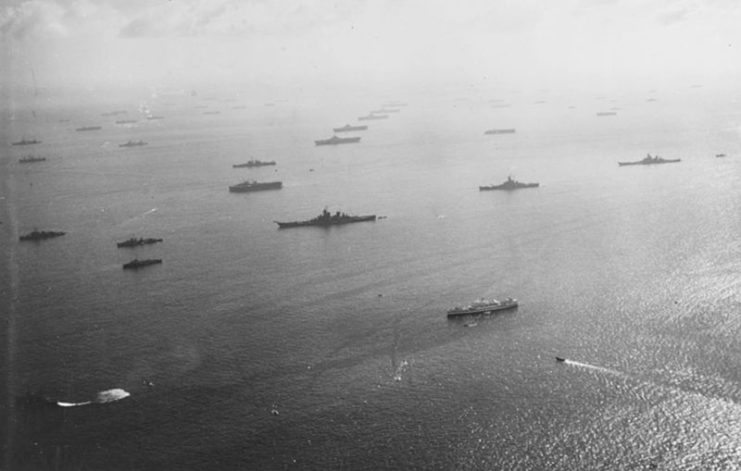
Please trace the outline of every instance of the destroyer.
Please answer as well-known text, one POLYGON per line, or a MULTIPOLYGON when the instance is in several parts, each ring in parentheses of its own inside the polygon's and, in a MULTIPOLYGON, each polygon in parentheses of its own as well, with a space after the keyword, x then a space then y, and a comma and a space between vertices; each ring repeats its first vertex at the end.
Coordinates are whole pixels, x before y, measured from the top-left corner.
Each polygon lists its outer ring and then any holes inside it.
POLYGON ((123 264, 123 269, 136 269, 147 266, 157 264, 161 264, 163 259, 147 259, 141 260, 135 259, 127 263, 123 264))
POLYGON ((152 244, 164 241, 160 238, 131 238, 123 242, 118 242, 117 245, 118 248, 134 247, 138 246, 152 244))
POLYGON ((25 156, 27 157, 20 158, 18 162, 22 164, 28 163, 32 163, 37 162, 46 161, 46 157, 44 157, 25 156))
POLYGON ((335 136, 330 137, 332 138, 321 140, 315 140, 315 144, 318 146, 323 145, 333 145, 351 143, 356 143, 360 141, 362 137, 352 137, 342 138, 335 136))
POLYGON ((142 141, 144 140, 134 141, 130 140, 123 144, 120 144, 119 147, 128 147, 143 146, 148 144, 149 143, 142 141))
POLYGON ((499 185, 479 186, 480 191, 495 190, 513 190, 523 188, 534 188, 539 187, 539 183, 525 183, 514 180, 509 175, 507 179, 504 183, 499 185))
POLYGON ((345 126, 338 128, 333 128, 334 133, 335 132, 344 132, 359 131, 363 131, 368 129, 368 125, 352 126, 350 124, 346 124, 345 126))
POLYGON ((19 237, 19 241, 37 241, 52 238, 63 236, 67 233, 58 231, 41 231, 35 230, 30 233, 19 237))
POLYGON ((339 225, 376 220, 376 215, 356 216, 352 216, 338 211, 333 214, 325 209, 320 215, 310 220, 289 222, 282 222, 274 221, 281 228, 285 228, 309 226, 320 226, 325 227, 335 225, 339 225))
POLYGON ((508 298, 501 302, 494 299, 479 299, 468 305, 463 307, 455 307, 447 311, 447 316, 450 317, 463 316, 467 315, 488 313, 497 311, 517 308, 518 304, 517 300, 512 298, 508 298))
POLYGON ((658 156, 651 156, 649 153, 645 158, 639 161, 629 162, 618 162, 619 166, 640 165, 648 165, 659 164, 680 162, 682 159, 665 159, 658 156))
POLYGON ((264 161, 256 160, 252 159, 245 163, 239 164, 234 164, 232 168, 247 168, 265 166, 272 166, 276 165, 276 161, 264 161))
POLYGON ((15 146, 26 145, 40 144, 42 141, 35 139, 33 139, 29 140, 24 138, 20 141, 18 141, 11 144, 15 146))
POLYGON ((246 181, 236 185, 229 186, 229 192, 250 192, 266 190, 277 189, 282 189, 282 181, 268 182, 246 181))

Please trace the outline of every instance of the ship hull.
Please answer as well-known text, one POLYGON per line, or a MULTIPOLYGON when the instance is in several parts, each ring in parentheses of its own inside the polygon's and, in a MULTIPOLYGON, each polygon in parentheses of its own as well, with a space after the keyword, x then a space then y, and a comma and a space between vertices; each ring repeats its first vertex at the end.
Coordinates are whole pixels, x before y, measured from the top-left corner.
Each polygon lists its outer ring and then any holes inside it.
POLYGON ((229 187, 229 191, 237 193, 252 192, 269 190, 282 189, 282 182, 271 182, 273 183, 268 183, 249 186, 240 186, 238 185, 229 187))
POLYGON ((618 162, 619 167, 620 166, 643 165, 655 165, 669 163, 673 163, 680 162, 682 159, 666 159, 661 161, 655 161, 647 162, 643 161, 629 162, 618 162))
POLYGON ((148 266, 162 263, 162 259, 148 259, 150 260, 134 261, 130 262, 123 265, 123 269, 134 269, 134 270, 148 266))
POLYGON ((517 302, 512 304, 509 304, 497 306, 489 306, 467 310, 452 310, 447 312, 447 317, 457 317, 469 315, 481 314, 505 310, 516 309, 518 306, 517 302))
POLYGON ((519 189, 528 188, 535 188, 539 187, 539 183, 531 183, 527 184, 523 184, 516 186, 495 185, 493 186, 479 186, 479 190, 482 191, 500 190, 501 191, 511 191, 519 189))
POLYGON ((376 215, 370 215, 368 216, 361 216, 349 217, 341 220, 333 221, 315 221, 311 220, 307 221, 281 222, 275 221, 278 225, 280 229, 287 228, 312 226, 325 227, 370 221, 376 221, 376 215))
POLYGON ((349 144, 352 143, 357 143, 362 139, 359 137, 352 137, 350 138, 342 138, 322 140, 316 140, 315 143, 317 146, 328 145, 349 144))

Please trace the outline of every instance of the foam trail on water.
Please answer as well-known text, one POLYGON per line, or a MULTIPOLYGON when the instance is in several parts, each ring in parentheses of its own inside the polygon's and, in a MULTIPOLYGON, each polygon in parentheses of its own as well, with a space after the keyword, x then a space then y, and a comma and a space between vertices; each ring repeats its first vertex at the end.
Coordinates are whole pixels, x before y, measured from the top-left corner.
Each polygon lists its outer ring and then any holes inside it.
POLYGON ((629 378, 629 376, 619 371, 611 369, 589 364, 571 360, 566 359, 563 363, 579 367, 586 368, 620 377, 625 378, 629 378))
POLYGON ((123 399, 130 396, 130 393, 120 388, 115 388, 108 390, 98 392, 94 400, 75 403, 58 401, 57 405, 61 407, 75 407, 93 404, 101 404, 113 402, 123 399))
POLYGON ((147 215, 157 211, 157 208, 154 208, 150 210, 143 213, 141 217, 143 217, 147 215))

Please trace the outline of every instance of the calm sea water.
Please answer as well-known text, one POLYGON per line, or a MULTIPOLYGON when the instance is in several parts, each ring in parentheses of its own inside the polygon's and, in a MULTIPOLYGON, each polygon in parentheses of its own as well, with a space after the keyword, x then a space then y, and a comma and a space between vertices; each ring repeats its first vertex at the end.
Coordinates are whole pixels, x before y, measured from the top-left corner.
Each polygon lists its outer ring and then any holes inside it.
POLYGON ((183 95, 149 99, 146 106, 165 120, 145 121, 137 103, 27 110, 6 121, 1 173, 5 307, 3 372, 9 397, 31 392, 55 401, 86 402, 102 391, 120 387, 132 395, 114 403, 65 408, 4 404, 4 465, 25 469, 733 469, 741 459, 741 111, 727 98, 689 89, 648 103, 645 96, 595 97, 550 96, 544 104, 514 93, 498 97, 410 95, 408 106, 384 121, 371 121, 358 145, 315 147, 312 141, 378 107, 383 100, 358 99, 341 102, 221 102, 183 95), (325 208, 387 218, 343 227, 278 230, 273 220, 309 219, 325 208), (483 296, 519 298, 519 310, 457 321, 445 319, 446 309, 483 296), (247 179, 283 181, 283 190, 248 194, 229 194, 227 186, 247 179), (479 192, 477 186, 501 182, 508 176, 541 183, 540 188, 513 192, 479 192), (672 165, 618 167, 617 161, 641 159, 648 152, 683 161, 672 165), (36 228, 67 231, 66 236, 38 243, 19 243, 17 237, 36 228), (163 244, 118 250, 115 243, 131 237, 163 237, 163 244), (162 258, 165 263, 133 273, 120 266, 134 258, 162 258), (253 158, 278 161, 277 167, 233 170, 232 165, 253 158), (17 158, 28 153, 46 156, 47 162, 19 166, 17 158), (44 142, 29 149, 8 144, 26 135, 44 142), (517 134, 486 136, 484 129, 516 127, 517 134), (148 141, 147 147, 118 148, 127 139, 148 141), (594 113, 619 106, 618 116, 597 118, 594 113), (124 108, 128 116, 101 117, 102 112, 124 108), (488 98, 504 98, 510 108, 494 108, 488 98), (74 132, 84 125, 103 125, 100 131, 74 132), (140 119, 134 125, 113 125, 115 119, 140 119))

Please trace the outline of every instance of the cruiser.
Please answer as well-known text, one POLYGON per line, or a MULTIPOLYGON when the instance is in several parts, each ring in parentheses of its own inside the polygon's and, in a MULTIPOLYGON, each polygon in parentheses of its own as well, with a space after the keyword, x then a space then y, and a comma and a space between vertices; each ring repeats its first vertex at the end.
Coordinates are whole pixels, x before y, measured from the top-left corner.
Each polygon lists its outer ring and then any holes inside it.
POLYGON ((344 132, 359 131, 363 131, 368 129, 368 125, 352 126, 350 124, 346 124, 345 126, 338 128, 333 128, 334 133, 335 132, 344 132))
POLYGON ((638 165, 648 165, 659 164, 680 162, 682 159, 664 159, 658 156, 651 156, 649 153, 645 158, 639 161, 629 162, 618 162, 619 166, 638 165))
POLYGON ((335 136, 331 138, 322 140, 315 140, 315 144, 318 146, 323 145, 333 145, 349 143, 356 143, 360 141, 362 137, 354 137, 342 138, 335 136))
POLYGON ((248 162, 240 164, 234 164, 232 168, 247 168, 265 166, 272 166, 276 165, 276 161, 263 161, 251 159, 248 162))
POLYGON ((117 247, 120 248, 129 247, 133 247, 161 242, 164 240, 160 238, 131 238, 125 241, 117 243, 117 247))
POLYGON ((65 235, 65 232, 57 231, 39 231, 35 230, 30 233, 19 237, 19 241, 35 241, 58 237, 65 235))
POLYGON ((516 132, 517 131, 513 128, 510 128, 506 129, 492 129, 485 131, 485 134, 489 135, 502 134, 511 134, 516 132))
POLYGON ((147 259, 141 260, 135 259, 127 263, 123 264, 123 269, 138 269, 138 268, 156 264, 161 264, 163 259, 147 259))
POLYGON ((37 162, 46 161, 46 157, 44 157, 27 156, 20 159, 19 158, 19 163, 30 163, 37 162))
POLYGON ((499 185, 479 186, 480 191, 495 190, 513 190, 523 188, 534 188, 539 187, 539 183, 523 183, 512 179, 511 176, 508 176, 507 180, 503 183, 499 185))
POLYGON ((124 144, 120 144, 119 147, 128 147, 143 146, 148 144, 149 143, 142 141, 144 140, 134 141, 130 140, 124 144))
POLYGON ((251 192, 265 190, 278 189, 282 188, 282 181, 268 182, 246 181, 236 185, 229 186, 229 192, 251 192))
POLYGON ((372 221, 376 221, 376 215, 356 216, 347 215, 338 211, 333 214, 325 209, 320 215, 310 220, 289 222, 282 222, 274 221, 281 228, 285 228, 309 226, 320 226, 325 227, 335 225, 340 225, 359 222, 372 221))
POLYGON ((28 140, 24 138, 21 141, 15 142, 11 144, 16 146, 23 145, 27 145, 38 144, 42 142, 42 141, 35 139, 28 140))
POLYGON ((103 128, 100 126, 85 126, 83 127, 78 128, 75 130, 79 132, 82 131, 90 131, 99 130, 103 128))
POLYGON ((488 313, 502 310, 518 308, 518 304, 517 300, 512 298, 508 298, 501 302, 494 299, 479 299, 468 305, 463 307, 455 307, 447 311, 447 316, 452 317, 463 316, 467 315, 488 313))
POLYGON ((368 114, 370 115, 363 116, 358 118, 359 121, 372 120, 388 119, 389 117, 388 115, 384 114, 383 115, 377 114, 368 114))

